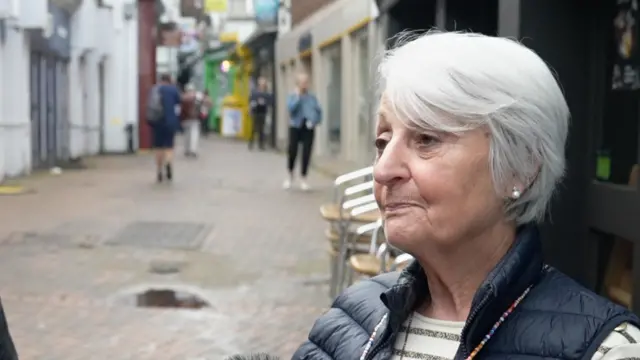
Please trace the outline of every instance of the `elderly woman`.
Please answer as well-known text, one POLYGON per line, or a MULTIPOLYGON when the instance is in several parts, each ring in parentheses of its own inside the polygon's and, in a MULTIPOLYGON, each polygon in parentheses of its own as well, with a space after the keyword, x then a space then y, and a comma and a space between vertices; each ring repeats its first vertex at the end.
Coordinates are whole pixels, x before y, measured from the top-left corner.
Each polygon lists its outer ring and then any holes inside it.
POLYGON ((569 112, 560 87, 544 61, 529 49, 512 40, 467 33, 427 33, 388 52, 379 69, 382 87, 375 144, 378 154, 374 167, 375 193, 384 221, 384 231, 390 244, 414 256, 416 261, 400 274, 390 273, 354 285, 336 299, 331 309, 316 322, 307 341, 295 354, 293 359, 377 359, 636 359, 640 357, 640 320, 634 314, 585 289, 564 274, 544 264, 536 223, 543 219, 553 193, 565 170, 564 148, 568 130, 569 112))

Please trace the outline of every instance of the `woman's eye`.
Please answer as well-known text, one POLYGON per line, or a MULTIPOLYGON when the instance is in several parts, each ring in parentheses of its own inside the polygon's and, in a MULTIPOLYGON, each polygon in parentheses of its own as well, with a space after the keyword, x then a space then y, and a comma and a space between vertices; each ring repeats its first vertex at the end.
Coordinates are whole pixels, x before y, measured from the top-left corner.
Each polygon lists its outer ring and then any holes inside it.
POLYGON ((420 134, 419 136, 418 134, 416 141, 419 147, 420 146, 430 146, 440 141, 439 140, 439 139, 434 136, 426 134, 420 134))
POLYGON ((376 140, 375 138, 374 144, 375 148, 380 151, 384 150, 384 149, 387 144, 387 140, 381 138, 377 138, 376 140))

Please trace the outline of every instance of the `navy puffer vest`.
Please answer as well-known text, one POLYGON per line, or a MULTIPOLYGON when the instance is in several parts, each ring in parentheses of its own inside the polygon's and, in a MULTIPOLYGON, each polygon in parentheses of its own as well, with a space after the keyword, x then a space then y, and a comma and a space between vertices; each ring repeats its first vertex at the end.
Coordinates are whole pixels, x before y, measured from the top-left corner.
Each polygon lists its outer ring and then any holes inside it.
MULTIPOLYGON (((533 225, 520 228, 515 244, 489 275, 475 295, 470 314, 462 334, 461 343, 455 359, 461 360, 467 357, 508 307, 532 284, 532 290, 481 351, 476 359, 509 359, 513 360, 552 359, 591 359, 604 339, 619 325, 625 322, 640 327, 640 320, 631 312, 591 292, 555 269, 543 266, 541 245, 537 228, 533 225)), ((293 356, 293 360, 350 360, 359 359, 376 325, 381 324, 366 360, 387 360, 391 357, 396 336, 403 322, 429 294, 425 275, 418 263, 413 263, 400 274, 385 274, 353 286, 337 298, 329 311, 315 322, 308 339, 293 356), (387 320, 380 323, 386 313, 387 320)))

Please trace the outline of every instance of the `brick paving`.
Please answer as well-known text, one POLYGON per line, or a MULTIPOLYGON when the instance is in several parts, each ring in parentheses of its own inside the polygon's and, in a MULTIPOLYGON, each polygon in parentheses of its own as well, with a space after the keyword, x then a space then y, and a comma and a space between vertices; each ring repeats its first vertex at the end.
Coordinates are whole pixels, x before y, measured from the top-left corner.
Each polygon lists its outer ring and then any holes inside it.
POLYGON ((221 359, 235 353, 265 351, 287 358, 304 339, 313 321, 330 304, 327 295, 328 261, 323 233, 325 225, 318 215, 318 206, 329 197, 330 180, 314 173, 310 179, 316 190, 309 193, 281 191, 285 162, 282 155, 266 152, 249 152, 242 143, 213 138, 202 142, 201 157, 193 161, 177 154, 174 184, 155 184, 152 155, 112 156, 89 159, 89 170, 69 170, 58 176, 45 174, 35 175, 22 181, 34 194, 0 197, 0 283, 0 292, 15 343, 23 360, 39 359, 169 359, 221 359), (165 249, 146 241, 133 240, 129 243, 108 244, 124 229, 146 222, 178 224, 170 235, 141 232, 147 236, 160 236, 162 241, 181 235, 192 236, 194 225, 206 230, 200 250, 165 249), (135 296, 151 287, 160 289, 173 288, 199 296, 211 305, 199 310, 136 307, 135 296), (173 264, 181 272, 158 274, 149 270, 157 263, 173 264))

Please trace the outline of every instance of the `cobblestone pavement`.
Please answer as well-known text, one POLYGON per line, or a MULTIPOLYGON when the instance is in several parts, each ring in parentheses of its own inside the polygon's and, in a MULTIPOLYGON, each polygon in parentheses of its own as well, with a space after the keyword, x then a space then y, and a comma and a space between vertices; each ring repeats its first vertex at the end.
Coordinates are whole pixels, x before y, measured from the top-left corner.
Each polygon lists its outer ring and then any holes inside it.
POLYGON ((329 197, 330 180, 312 173, 310 180, 316 190, 308 193, 280 190, 286 160, 280 155, 267 152, 249 152, 244 144, 214 138, 203 141, 200 159, 186 159, 177 154, 174 184, 155 184, 152 155, 102 157, 88 160, 91 169, 66 171, 59 175, 39 174, 26 179, 21 183, 34 190, 33 194, 0 197, 0 292, 15 343, 22 359, 106 359, 115 360, 138 359, 221 359, 230 354, 265 350, 287 359, 304 339, 314 320, 329 304, 327 293, 328 261, 323 233, 325 225, 318 215, 318 206, 329 197), (205 300, 211 305, 203 310, 136 307, 136 295, 151 287, 188 292, 205 300), (159 274, 149 270, 163 266, 180 272, 159 274))

